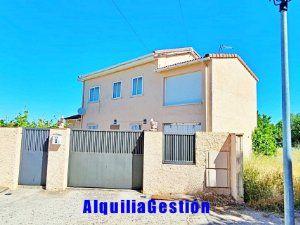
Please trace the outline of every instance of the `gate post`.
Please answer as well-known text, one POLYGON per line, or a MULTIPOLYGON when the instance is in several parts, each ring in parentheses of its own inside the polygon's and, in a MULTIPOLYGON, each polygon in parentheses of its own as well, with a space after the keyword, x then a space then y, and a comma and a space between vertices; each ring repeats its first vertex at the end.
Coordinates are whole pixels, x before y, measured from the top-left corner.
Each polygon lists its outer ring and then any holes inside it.
POLYGON ((16 189, 18 186, 19 170, 21 150, 22 132, 22 128, 0 128, 0 182, 0 186, 6 187, 12 189, 16 189))
POLYGON ((47 174, 46 185, 46 190, 55 191, 61 190, 65 190, 67 186, 68 172, 69 151, 70 141, 70 129, 66 129, 51 129, 49 137, 48 156, 47 174))
POLYGON ((230 164, 231 190, 231 194, 234 199, 240 202, 244 202, 243 197, 244 193, 243 186, 243 134, 231 134, 231 143, 230 160, 230 164))

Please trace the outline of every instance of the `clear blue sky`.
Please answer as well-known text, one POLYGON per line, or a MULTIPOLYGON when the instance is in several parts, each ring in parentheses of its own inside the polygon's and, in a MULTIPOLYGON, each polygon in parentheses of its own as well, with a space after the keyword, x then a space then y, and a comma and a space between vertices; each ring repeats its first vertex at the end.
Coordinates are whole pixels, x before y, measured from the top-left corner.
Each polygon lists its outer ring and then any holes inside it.
MULTIPOLYGON (((260 112, 271 115, 274 121, 281 119, 280 37, 280 23, 278 9, 266 0, 252 0, 247 1, 229 0, 225 1, 215 0, 204 1, 194 0, 185 1, 181 0, 184 20, 182 24, 179 4, 177 0, 169 1, 163 0, 159 1, 149 0, 138 1, 122 0, 115 0, 119 7, 126 16, 148 49, 143 46, 120 15, 110 0, 91 0, 87 1, 77 0, 70 1, 62 0, 41 1, 37 0, 1 0, 0 19, 0 118, 6 117, 10 118, 26 108, 30 111, 31 119, 42 118, 51 119, 55 114, 57 117, 75 114, 81 103, 81 83, 77 81, 77 76, 83 74, 148 53, 153 50, 158 49, 192 46, 201 54, 217 52, 220 44, 231 45, 235 49, 228 51, 239 53, 261 80, 258 85, 258 108, 260 112)), ((300 2, 295 0, 290 3, 289 18, 290 64, 291 88, 291 102, 292 112, 300 112, 300 59, 299 55, 300 47, 300 2)))

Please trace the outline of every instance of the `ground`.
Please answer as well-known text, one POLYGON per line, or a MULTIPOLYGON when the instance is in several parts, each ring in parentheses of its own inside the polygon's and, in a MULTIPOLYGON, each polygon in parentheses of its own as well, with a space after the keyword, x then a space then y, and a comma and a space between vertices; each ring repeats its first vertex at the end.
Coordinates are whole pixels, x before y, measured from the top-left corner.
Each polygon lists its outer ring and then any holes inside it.
POLYGON ((12 224, 101 224, 99 223, 108 224, 282 224, 282 219, 278 216, 255 211, 248 209, 233 209, 215 212, 213 211, 209 214, 157 214, 153 215, 145 214, 136 215, 124 214, 113 214, 109 215, 91 214, 83 214, 82 212, 84 199, 97 199, 100 201, 116 201, 124 199, 135 199, 138 201, 148 201, 148 197, 136 191, 130 190, 85 189, 70 188, 62 192, 50 192, 38 187, 21 187, 16 190, 0 190, 0 218, 1 224, 9 225, 12 224))

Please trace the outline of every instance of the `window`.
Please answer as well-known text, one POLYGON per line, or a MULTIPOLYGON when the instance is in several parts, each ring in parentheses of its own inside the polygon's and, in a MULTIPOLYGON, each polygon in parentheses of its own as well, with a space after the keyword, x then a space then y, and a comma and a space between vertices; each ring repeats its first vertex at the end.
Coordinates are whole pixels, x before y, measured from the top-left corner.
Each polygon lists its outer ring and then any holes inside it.
POLYGON ((92 87, 94 88, 90 88, 89 95, 89 102, 98 102, 99 100, 100 92, 100 88, 98 87, 92 87))
POLYGON ((98 125, 96 124, 88 124, 87 127, 89 130, 97 130, 98 129, 98 125))
POLYGON ((136 77, 138 78, 133 78, 132 81, 132 96, 142 95, 143 93, 143 77, 136 77))
POLYGON ((176 76, 168 77, 165 80, 165 96, 164 105, 168 106, 169 105, 177 105, 186 104, 201 103, 202 97, 202 78, 201 74, 197 73, 192 73, 194 74, 188 74, 176 76))
POLYGON ((141 131, 141 126, 142 128, 141 124, 131 124, 130 127, 132 131, 141 131))
POLYGON ((113 85, 113 96, 112 94, 113 99, 116 99, 121 97, 121 82, 114 82, 113 85))

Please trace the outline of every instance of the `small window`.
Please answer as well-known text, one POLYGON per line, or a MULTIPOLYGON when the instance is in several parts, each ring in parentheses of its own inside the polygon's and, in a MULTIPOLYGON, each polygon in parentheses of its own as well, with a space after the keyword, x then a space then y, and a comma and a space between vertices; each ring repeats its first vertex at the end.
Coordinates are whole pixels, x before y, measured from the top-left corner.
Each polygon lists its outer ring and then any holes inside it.
POLYGON ((130 127, 132 131, 141 131, 142 127, 141 124, 131 124, 130 127))
POLYGON ((98 102, 99 100, 100 92, 100 88, 98 87, 92 87, 94 88, 90 88, 89 95, 89 102, 98 102))
POLYGON ((143 93, 143 77, 136 77, 138 78, 133 78, 132 81, 132 96, 142 95, 143 93))
POLYGON ((114 82, 113 85, 113 99, 116 99, 121 97, 121 82, 114 82))
POLYGON ((88 124, 87 127, 89 130, 98 130, 98 125, 96 124, 88 124))

